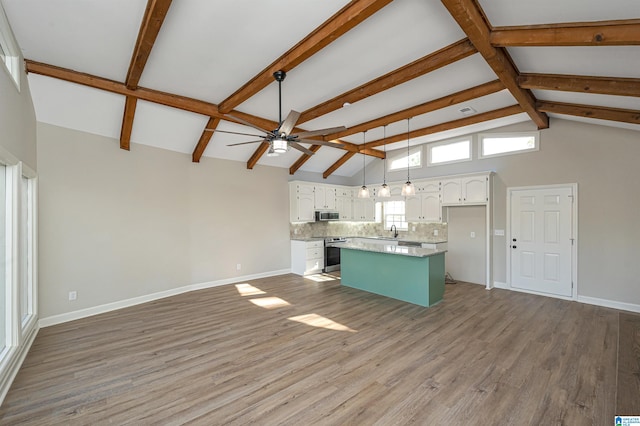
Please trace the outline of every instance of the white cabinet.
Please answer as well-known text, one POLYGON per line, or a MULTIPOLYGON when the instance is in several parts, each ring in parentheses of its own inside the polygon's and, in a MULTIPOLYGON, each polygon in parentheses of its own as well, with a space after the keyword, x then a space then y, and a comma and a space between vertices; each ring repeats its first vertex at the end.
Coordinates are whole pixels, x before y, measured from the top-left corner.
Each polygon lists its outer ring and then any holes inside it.
POLYGON ((336 188, 327 186, 314 186, 314 204, 316 210, 336 210, 336 188))
POLYGON ((353 221, 362 221, 373 222, 375 219, 375 202, 373 198, 354 198, 353 203, 353 221))
POLYGON ((416 182, 416 195, 407 197, 405 207, 407 221, 412 222, 418 222, 422 221, 429 222, 441 222, 441 216, 440 187, 440 181, 426 181, 422 182, 416 182))
POLYGON ((340 220, 349 221, 353 219, 353 191, 349 189, 344 190, 339 190, 336 199, 336 209, 339 213, 340 220))
POLYGON ((315 211, 314 186, 309 184, 297 183, 290 183, 290 222, 310 222, 315 220, 314 211, 315 211))
POLYGON ((471 176, 458 178, 441 180, 441 187, 442 205, 480 204, 486 204, 488 201, 489 176, 485 175, 471 176))
POLYGON ((291 269, 293 273, 300 275, 308 275, 322 272, 324 265, 324 241, 320 240, 309 241, 291 240, 291 269))

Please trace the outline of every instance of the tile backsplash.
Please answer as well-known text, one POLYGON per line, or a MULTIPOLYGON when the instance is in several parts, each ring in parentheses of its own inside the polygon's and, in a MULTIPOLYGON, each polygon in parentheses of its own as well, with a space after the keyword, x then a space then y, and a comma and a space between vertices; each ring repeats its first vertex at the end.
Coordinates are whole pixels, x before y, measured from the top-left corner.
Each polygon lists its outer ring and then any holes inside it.
MULTIPOLYGON (((300 238, 322 237, 333 236, 344 236, 351 237, 360 236, 365 237, 388 236, 392 236, 392 234, 388 229, 384 229, 382 223, 366 222, 347 222, 337 221, 335 222, 290 223, 290 235, 291 239, 300 238)), ((446 241, 448 236, 448 228, 446 223, 413 223, 409 222, 408 231, 399 231, 399 238, 412 239, 425 242, 435 242, 446 241), (438 230, 438 235, 434 237, 434 230, 438 230)))

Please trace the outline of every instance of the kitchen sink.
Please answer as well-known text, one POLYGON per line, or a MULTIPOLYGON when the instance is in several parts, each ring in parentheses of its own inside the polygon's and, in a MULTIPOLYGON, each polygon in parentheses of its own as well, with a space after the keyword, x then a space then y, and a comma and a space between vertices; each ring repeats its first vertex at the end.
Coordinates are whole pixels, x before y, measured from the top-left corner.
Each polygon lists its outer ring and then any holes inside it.
POLYGON ((398 246, 416 247, 420 247, 423 245, 419 242, 411 241, 405 241, 399 240, 398 242, 398 246))

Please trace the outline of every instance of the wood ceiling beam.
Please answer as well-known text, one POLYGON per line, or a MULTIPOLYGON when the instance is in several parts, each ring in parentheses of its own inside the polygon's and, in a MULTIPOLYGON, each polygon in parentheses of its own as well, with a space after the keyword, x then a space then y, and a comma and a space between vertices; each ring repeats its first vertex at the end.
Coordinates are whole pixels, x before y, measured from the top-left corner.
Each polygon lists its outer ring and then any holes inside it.
POLYGON ((490 35, 490 41, 493 46, 505 47, 512 46, 605 46, 628 45, 640 45, 640 19, 626 20, 545 25, 520 26, 516 27, 502 27, 494 28, 490 35))
MULTIPOLYGON (((201 136, 192 154, 192 162, 199 163, 201 158, 207 147, 210 140, 213 135, 214 131, 204 131, 201 136)), ((210 117, 205 129, 215 130, 220 122, 220 118, 214 117, 210 117)))
POLYGON ((537 105, 540 110, 545 112, 589 118, 636 124, 640 124, 640 110, 634 110, 613 108, 574 104, 544 101, 538 101, 537 105))
POLYGON ((128 89, 136 89, 149 56, 168 11, 171 4, 171 0, 148 0, 144 16, 142 21, 125 82, 128 89))
POLYGON ((336 139, 369 130, 403 120, 427 113, 453 105, 501 91, 506 89, 500 80, 495 80, 475 87, 457 92, 453 94, 390 114, 349 128, 343 131, 325 136, 331 139, 336 139))
MULTIPOLYGON (((459 119, 411 131, 408 138, 413 138, 433 134, 458 128, 508 116, 518 114, 524 112, 521 106, 518 104, 459 119)), ((367 149, 388 144, 406 141, 407 137, 407 133, 403 133, 386 138, 366 143, 367 149)), ((335 169, 331 172, 331 167, 322 174, 325 179, 339 167, 334 163, 335 169)))
POLYGON ((323 178, 325 179, 332 174, 356 154, 355 152, 347 152, 339 159, 326 170, 323 174, 323 178))
MULTIPOLYGON (((307 161, 311 158, 311 156, 307 154, 302 154, 290 168, 289 171, 290 175, 292 175, 307 161)), ((309 147, 309 150, 316 152, 321 148, 321 145, 313 145, 309 147)))
POLYGON ((219 104, 220 112, 228 113, 255 94, 273 82, 273 73, 278 70, 289 71, 374 14, 393 0, 353 0, 280 57, 273 62, 247 83, 219 104))
POLYGON ((640 79, 632 78, 594 77, 589 76, 567 75, 539 74, 521 74, 517 80, 521 88, 527 89, 550 90, 600 94, 624 96, 640 97, 640 79))
POLYGON ((136 107, 137 105, 137 98, 131 96, 127 96, 125 102, 124 115, 122 123, 120 141, 120 148, 124 150, 130 150, 130 142, 136 107))
MULTIPOLYGON (((437 133, 454 129, 470 125, 518 114, 524 112, 521 106, 518 104, 502 108, 447 122, 442 123, 424 128, 411 131, 409 134, 409 138, 414 138, 437 133)), ((367 146, 372 148, 375 147, 404 141, 408 138, 406 133, 396 135, 375 141, 367 142, 367 146)))
MULTIPOLYGON (((125 86, 131 90, 136 90, 141 76, 165 17, 171 4, 171 0, 148 0, 144 16, 140 27, 138 37, 133 52, 125 82, 125 86)), ((135 114, 137 99, 131 96, 127 96, 124 111, 120 139, 120 147, 126 150, 130 150, 130 140, 135 114)))
POLYGON ((478 51, 524 110, 536 124, 539 129, 548 128, 548 117, 542 112, 536 110, 536 100, 531 92, 519 87, 517 81, 518 72, 504 48, 492 46, 490 40, 490 28, 478 6, 474 0, 440 0, 444 5, 478 51))
POLYGON ((269 147, 269 143, 266 142, 262 142, 254 153, 247 162, 247 169, 253 169, 253 168, 257 163, 262 156, 266 153, 269 147))
POLYGON ((303 123, 342 108, 345 103, 354 103, 371 96, 416 78, 477 53, 476 49, 467 38, 459 41, 408 64, 349 91, 335 97, 303 112, 297 123, 303 123))

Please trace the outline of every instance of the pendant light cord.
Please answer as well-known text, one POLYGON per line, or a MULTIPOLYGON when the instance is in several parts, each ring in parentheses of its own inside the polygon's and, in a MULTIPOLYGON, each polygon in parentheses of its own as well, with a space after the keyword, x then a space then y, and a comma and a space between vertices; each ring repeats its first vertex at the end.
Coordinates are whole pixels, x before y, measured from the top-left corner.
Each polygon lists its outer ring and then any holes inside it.
POLYGON ((410 131, 410 127, 409 123, 410 119, 409 117, 407 120, 407 179, 408 183, 410 181, 409 168, 409 162, 410 150, 409 145, 410 131))
MULTIPOLYGON (((384 153, 385 157, 384 160, 383 179, 383 183, 386 184, 386 144, 387 143, 383 144, 384 153)), ((387 125, 383 126, 383 141, 385 141, 386 137, 386 126, 387 125)))
POLYGON ((366 163, 365 165, 366 156, 365 152, 366 148, 366 129, 363 133, 363 187, 366 186, 366 163))

